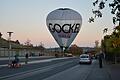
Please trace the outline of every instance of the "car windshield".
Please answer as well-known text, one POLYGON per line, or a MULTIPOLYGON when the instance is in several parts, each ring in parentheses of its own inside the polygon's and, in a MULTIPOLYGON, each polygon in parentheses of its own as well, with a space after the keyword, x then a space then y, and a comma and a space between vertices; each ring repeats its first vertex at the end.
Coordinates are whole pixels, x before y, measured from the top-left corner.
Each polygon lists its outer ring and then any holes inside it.
POLYGON ((79 58, 90 58, 87 56, 82 56, 79 58))

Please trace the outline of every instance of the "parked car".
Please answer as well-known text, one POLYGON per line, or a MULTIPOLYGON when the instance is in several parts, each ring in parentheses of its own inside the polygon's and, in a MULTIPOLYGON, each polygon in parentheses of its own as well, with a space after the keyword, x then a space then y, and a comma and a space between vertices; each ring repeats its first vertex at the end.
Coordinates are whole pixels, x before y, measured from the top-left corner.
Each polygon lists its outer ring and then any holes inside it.
POLYGON ((66 57, 72 57, 74 56, 70 53, 66 55, 68 56, 66 57))
POLYGON ((67 57, 73 57, 73 54, 69 53, 65 53, 64 56, 67 57))
POLYGON ((91 56, 88 54, 81 54, 79 60, 80 65, 82 63, 86 63, 91 64, 92 62, 91 56))

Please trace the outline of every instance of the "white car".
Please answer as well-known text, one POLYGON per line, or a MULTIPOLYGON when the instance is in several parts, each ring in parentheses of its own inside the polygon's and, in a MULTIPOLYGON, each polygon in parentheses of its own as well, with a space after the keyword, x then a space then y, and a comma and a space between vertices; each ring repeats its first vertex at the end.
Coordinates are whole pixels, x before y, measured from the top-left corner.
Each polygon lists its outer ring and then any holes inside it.
POLYGON ((68 56, 66 57, 70 57, 74 56, 70 53, 66 55, 68 56))
POLYGON ((81 64, 82 63, 86 63, 91 64, 92 63, 91 56, 88 54, 81 54, 80 56, 79 63, 81 64))

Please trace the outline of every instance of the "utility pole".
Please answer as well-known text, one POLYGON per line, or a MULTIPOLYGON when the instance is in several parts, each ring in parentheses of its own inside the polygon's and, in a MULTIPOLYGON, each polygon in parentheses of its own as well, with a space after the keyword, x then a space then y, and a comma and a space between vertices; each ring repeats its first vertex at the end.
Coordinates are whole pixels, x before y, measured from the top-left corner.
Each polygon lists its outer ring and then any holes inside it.
POLYGON ((8 40, 9 48, 8 52, 9 58, 9 63, 7 64, 10 64, 10 56, 11 52, 10 54, 11 48, 11 42, 10 44, 11 40, 11 36, 13 32, 7 32, 8 34, 8 40))

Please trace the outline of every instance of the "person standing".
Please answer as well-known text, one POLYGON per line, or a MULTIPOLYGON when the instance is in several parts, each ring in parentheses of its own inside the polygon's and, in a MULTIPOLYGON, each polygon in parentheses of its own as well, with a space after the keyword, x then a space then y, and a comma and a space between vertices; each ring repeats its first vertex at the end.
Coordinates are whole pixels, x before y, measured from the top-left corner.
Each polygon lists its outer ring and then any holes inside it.
POLYGON ((25 57, 26 61, 25 59, 25 64, 29 63, 28 62, 28 56, 29 58, 28 53, 26 53, 25 57))
POLYGON ((102 68, 103 67, 102 62, 102 54, 99 54, 99 67, 102 68))

